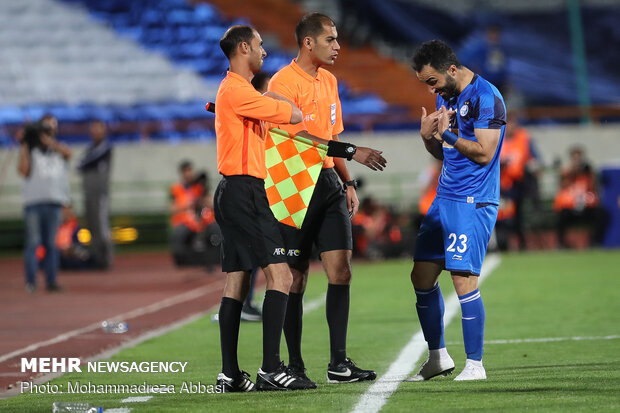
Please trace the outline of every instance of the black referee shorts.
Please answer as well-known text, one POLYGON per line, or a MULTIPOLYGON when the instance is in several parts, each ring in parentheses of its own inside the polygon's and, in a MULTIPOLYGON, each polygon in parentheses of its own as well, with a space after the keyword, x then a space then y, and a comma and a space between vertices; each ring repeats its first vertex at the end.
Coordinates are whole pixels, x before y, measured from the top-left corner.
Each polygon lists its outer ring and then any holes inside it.
POLYGON ((346 196, 339 179, 333 168, 328 168, 321 171, 304 221, 301 230, 287 225, 278 223, 287 249, 287 262, 294 266, 308 260, 312 252, 313 244, 316 244, 319 253, 335 250, 352 250, 352 235, 351 222, 346 204, 346 196))
POLYGON ((214 195, 214 212, 216 220, 220 227, 223 238, 221 252, 223 272, 249 271, 257 267, 264 267, 270 264, 286 262, 284 243, 278 228, 278 223, 270 210, 264 187, 264 180, 245 175, 224 176, 218 185, 214 195))

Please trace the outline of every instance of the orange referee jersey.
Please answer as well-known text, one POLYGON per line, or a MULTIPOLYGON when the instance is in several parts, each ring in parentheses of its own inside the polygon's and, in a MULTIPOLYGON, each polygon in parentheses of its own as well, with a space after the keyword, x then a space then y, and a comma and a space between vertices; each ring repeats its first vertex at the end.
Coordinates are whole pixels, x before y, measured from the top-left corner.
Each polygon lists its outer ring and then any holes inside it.
MULTIPOLYGON (((319 68, 316 77, 312 77, 301 68, 294 59, 291 63, 276 73, 270 81, 268 89, 292 101, 303 112, 303 122, 295 125, 279 125, 278 127, 292 134, 305 130, 311 134, 330 141, 332 136, 340 134, 344 129, 343 127, 341 105, 338 93, 337 79, 333 74, 323 68, 319 68)), ((333 157, 326 157, 322 168, 330 168, 334 166, 333 157)))
POLYGON ((271 122, 277 124, 284 124, 290 121, 293 109, 289 103, 263 96, 243 77, 233 72, 228 72, 219 87, 216 99, 215 127, 217 144, 217 160, 219 173, 225 175, 248 175, 265 180, 267 173, 265 162, 265 139, 268 131, 263 122, 271 122))

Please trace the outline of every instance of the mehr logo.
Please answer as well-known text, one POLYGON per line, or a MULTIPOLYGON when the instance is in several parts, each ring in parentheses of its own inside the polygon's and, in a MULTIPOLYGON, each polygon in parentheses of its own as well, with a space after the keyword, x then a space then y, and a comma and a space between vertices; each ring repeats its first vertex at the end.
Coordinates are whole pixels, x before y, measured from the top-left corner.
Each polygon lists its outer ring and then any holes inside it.
POLYGON ((33 358, 29 359, 25 358, 21 358, 21 372, 26 372, 28 371, 33 372, 48 373, 63 372, 61 373, 70 372, 82 372, 80 365, 80 358, 33 358))

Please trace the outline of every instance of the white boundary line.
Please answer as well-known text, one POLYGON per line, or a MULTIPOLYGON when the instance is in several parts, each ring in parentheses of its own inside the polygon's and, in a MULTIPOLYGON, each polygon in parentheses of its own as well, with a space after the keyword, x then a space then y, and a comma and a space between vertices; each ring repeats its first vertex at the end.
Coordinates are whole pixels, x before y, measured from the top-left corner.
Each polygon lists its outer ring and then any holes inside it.
MULTIPOLYGON (((485 340, 485 344, 509 344, 532 343, 564 342, 567 341, 588 341, 607 340, 611 340, 620 339, 620 335, 609 335, 605 336, 585 336, 563 337, 532 338, 520 339, 507 339, 489 340, 485 340)), ((450 342, 446 344, 454 345, 455 344, 462 344, 462 342, 450 342)))
POLYGON ((134 396, 128 397, 122 400, 121 399, 121 403, 137 403, 146 402, 154 397, 149 395, 150 396, 134 396))
MULTIPOLYGON (((109 318, 106 320, 125 320, 158 311, 164 308, 192 300, 222 288, 219 282, 216 286, 208 285, 165 299, 150 305, 133 310, 109 318)), ((73 337, 101 328, 101 323, 103 320, 81 328, 70 331, 59 335, 53 338, 33 344, 0 356, 0 362, 3 362, 11 358, 27 352, 33 351, 39 348, 65 341, 73 337)))
POLYGON ((318 309, 325 304, 326 294, 325 292, 318 297, 306 303, 304 303, 303 308, 304 314, 306 314, 314 311, 318 309))
MULTIPOLYGON (((390 366, 387 372, 368 388, 351 411, 353 413, 375 413, 380 411, 387 401, 390 396, 396 391, 399 385, 413 370, 417 361, 427 351, 427 345, 424 339, 422 331, 418 331, 401 351, 398 357, 390 366)), ((444 317, 444 325, 447 327, 458 312, 460 308, 459 302, 456 293, 452 293, 446 302, 444 317)), ((501 262, 500 256, 495 254, 489 254, 484 261, 479 281, 480 285, 501 262)))

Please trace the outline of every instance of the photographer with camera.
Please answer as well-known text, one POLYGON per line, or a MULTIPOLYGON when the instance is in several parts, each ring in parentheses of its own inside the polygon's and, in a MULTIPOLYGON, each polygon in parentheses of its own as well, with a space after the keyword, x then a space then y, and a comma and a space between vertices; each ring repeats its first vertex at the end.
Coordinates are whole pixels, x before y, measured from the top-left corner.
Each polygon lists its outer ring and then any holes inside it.
POLYGON ((72 155, 71 149, 55 140, 58 130, 58 121, 53 115, 45 115, 39 122, 27 124, 17 137, 20 142, 20 148, 18 164, 18 173, 23 176, 22 195, 24 208, 25 236, 24 254, 26 282, 26 291, 33 294, 36 290, 36 273, 38 265, 36 254, 37 246, 42 245, 47 252, 43 261, 43 268, 46 275, 46 289, 50 292, 61 292, 56 280, 59 264, 59 254, 54 242, 60 222, 62 205, 69 203, 68 162, 72 155))

